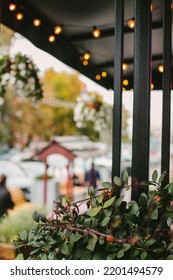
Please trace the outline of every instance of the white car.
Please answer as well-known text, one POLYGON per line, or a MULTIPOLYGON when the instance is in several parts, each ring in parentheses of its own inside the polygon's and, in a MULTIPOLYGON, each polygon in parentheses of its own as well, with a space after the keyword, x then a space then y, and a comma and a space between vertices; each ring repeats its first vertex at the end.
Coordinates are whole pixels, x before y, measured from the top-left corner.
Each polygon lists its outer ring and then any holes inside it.
POLYGON ((7 186, 9 189, 16 188, 21 188, 27 200, 30 200, 30 191, 33 184, 33 180, 27 174, 24 169, 21 168, 17 163, 8 161, 0 161, 0 174, 3 174, 7 176, 7 186))

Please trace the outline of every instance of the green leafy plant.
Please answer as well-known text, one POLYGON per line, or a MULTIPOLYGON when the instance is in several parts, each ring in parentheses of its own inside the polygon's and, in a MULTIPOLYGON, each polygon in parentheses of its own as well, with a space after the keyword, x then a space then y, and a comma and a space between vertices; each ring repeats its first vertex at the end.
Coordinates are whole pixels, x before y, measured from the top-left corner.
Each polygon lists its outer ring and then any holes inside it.
POLYGON ((157 188, 148 194, 142 193, 137 201, 126 202, 123 197, 116 198, 113 194, 115 188, 129 188, 127 171, 123 176, 123 182, 117 177, 114 178, 115 187, 108 182, 103 183, 103 189, 98 190, 98 194, 96 194, 94 189, 91 185, 88 190, 89 195, 88 199, 77 203, 71 203, 68 197, 61 198, 61 201, 55 203, 52 215, 49 219, 43 214, 35 210, 33 214, 33 219, 37 223, 29 232, 25 231, 18 237, 15 243, 19 248, 24 245, 30 247, 30 252, 29 259, 47 259, 51 260, 64 259, 80 260, 97 259, 117 260, 130 259, 140 260, 153 259, 173 259, 173 183, 166 186, 162 186, 163 174, 159 178, 156 170, 153 174, 153 180, 148 182, 142 182, 142 184, 149 185, 153 185, 157 188), (80 215, 80 204, 87 203, 88 209, 85 214, 80 215))
POLYGON ((43 92, 41 84, 38 77, 38 69, 34 64, 31 59, 27 57, 27 56, 20 53, 18 53, 13 57, 8 56, 10 55, 5 55, 1 57, 0 58, 0 97, 4 97, 6 93, 8 85, 13 85, 16 94, 21 97, 25 97, 30 98, 34 100, 37 100, 43 97, 43 92))

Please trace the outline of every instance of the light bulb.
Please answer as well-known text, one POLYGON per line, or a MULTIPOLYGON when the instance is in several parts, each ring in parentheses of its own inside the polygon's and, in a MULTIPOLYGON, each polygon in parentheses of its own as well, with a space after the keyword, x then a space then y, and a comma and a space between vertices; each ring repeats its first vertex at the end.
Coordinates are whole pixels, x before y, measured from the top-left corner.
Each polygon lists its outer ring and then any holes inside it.
POLYGON ((162 73, 164 72, 164 68, 163 64, 159 64, 161 65, 158 65, 158 71, 162 73))
POLYGON ((128 65, 125 63, 124 62, 122 67, 124 71, 125 70, 128 68, 128 65))
POLYGON ((130 29, 134 29, 135 25, 135 23, 134 19, 132 19, 128 21, 128 26, 130 29))
POLYGON ((100 80, 101 79, 101 75, 99 74, 98 73, 95 77, 96 80, 100 80))
POLYGON ((49 42, 53 43, 55 40, 55 36, 54 35, 50 35, 48 38, 49 42))
POLYGON ((101 75, 104 79, 107 75, 107 72, 105 71, 104 70, 101 74, 101 75))
POLYGON ((41 20, 36 18, 36 19, 33 20, 33 25, 37 27, 41 25, 41 20))
POLYGON ((123 79, 123 85, 126 86, 130 83, 129 82, 126 78, 124 81, 123 79))
POLYGON ((62 26, 58 25, 54 27, 54 32, 56 35, 60 35, 58 34, 62 33, 62 26))
POLYGON ((24 16, 23 13, 17 13, 16 16, 17 20, 19 20, 19 21, 23 20, 24 16))
POLYGON ((89 60, 91 55, 90 54, 89 52, 86 52, 83 57, 85 60, 89 60))
POLYGON ((88 60, 83 60, 83 62, 82 62, 84 66, 87 66, 88 64, 88 60))
POLYGON ((101 32, 98 28, 94 27, 93 26, 92 36, 95 38, 99 38, 101 34, 101 32))
POLYGON ((9 10, 13 12, 14 11, 16 10, 16 4, 12 3, 10 3, 9 6, 9 10))
POLYGON ((152 91, 154 88, 154 84, 152 82, 150 87, 152 91))

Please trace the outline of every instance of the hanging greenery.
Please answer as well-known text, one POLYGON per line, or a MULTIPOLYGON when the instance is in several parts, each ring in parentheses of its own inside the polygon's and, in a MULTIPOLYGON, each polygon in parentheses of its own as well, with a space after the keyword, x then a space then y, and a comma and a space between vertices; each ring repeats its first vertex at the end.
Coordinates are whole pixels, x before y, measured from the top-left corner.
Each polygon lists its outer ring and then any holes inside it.
POLYGON ((77 103, 74 109, 74 121, 75 121, 78 128, 82 128, 86 127, 88 123, 92 123, 93 125, 93 129, 96 131, 100 131, 106 128, 111 128, 112 110, 111 106, 110 106, 106 104, 102 101, 102 97, 98 95, 92 95, 82 96, 78 98, 77 103))
POLYGON ((38 73, 38 69, 30 58, 26 57, 28 56, 18 53, 13 57, 8 56, 10 55, 5 55, 1 57, 0 58, 0 97, 5 97, 6 92, 9 85, 13 86, 13 87, 15 94, 21 97, 25 97, 30 98, 34 101, 35 100, 41 99, 43 96, 43 92, 41 84, 39 80, 38 73))

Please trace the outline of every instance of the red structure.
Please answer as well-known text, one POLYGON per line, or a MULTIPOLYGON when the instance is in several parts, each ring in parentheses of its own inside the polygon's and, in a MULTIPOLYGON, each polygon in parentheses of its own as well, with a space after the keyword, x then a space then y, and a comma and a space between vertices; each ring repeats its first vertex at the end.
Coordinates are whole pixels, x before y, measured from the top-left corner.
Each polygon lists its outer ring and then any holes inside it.
POLYGON ((48 180, 47 172, 48 166, 47 161, 47 157, 52 154, 60 154, 68 159, 68 163, 66 167, 67 169, 68 175, 68 179, 66 189, 66 194, 71 197, 73 196, 73 188, 72 190, 73 184, 73 180, 70 174, 70 166, 73 161, 76 157, 70 150, 62 146, 58 143, 55 141, 53 141, 45 147, 40 151, 35 154, 34 157, 35 159, 35 157, 45 163, 45 167, 44 186, 44 204, 46 204, 47 198, 47 178, 48 180))

